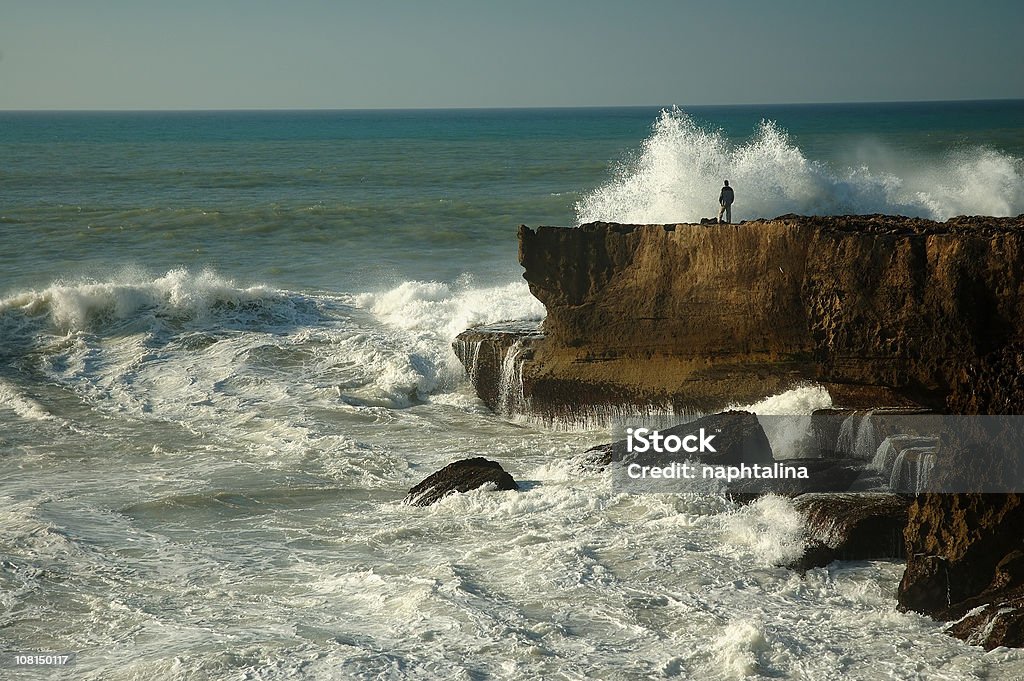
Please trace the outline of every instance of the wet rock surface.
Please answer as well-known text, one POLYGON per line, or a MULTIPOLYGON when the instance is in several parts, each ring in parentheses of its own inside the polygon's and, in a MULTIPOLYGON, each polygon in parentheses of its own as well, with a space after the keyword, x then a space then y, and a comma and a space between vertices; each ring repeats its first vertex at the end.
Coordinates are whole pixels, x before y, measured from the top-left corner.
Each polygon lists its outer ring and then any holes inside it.
POLYGON ((836 560, 895 559, 905 557, 904 531, 912 498, 902 495, 883 493, 846 494, 834 493, 809 493, 794 498, 794 506, 806 517, 807 547, 803 557, 791 566, 801 570, 824 566, 836 560))
POLYGON ((1024 501, 1019 494, 927 494, 919 497, 910 508, 905 536, 908 565, 899 587, 898 600, 901 609, 921 612, 943 621, 954 621, 949 632, 972 643, 991 649, 1000 645, 1019 646, 1024 642, 1021 635, 1024 614, 1020 609, 1024 595, 1024 501))
POLYGON ((451 494, 469 492, 491 483, 497 491, 519 490, 519 486, 510 474, 505 471, 499 463, 482 457, 475 457, 454 462, 437 471, 409 490, 406 501, 412 505, 425 506, 432 504, 451 494))

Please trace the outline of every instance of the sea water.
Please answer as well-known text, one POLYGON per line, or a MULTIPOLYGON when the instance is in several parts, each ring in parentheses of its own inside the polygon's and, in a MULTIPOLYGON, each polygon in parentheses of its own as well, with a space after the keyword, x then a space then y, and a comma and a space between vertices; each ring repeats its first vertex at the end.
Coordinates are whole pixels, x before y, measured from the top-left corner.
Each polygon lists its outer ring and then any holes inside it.
MULTIPOLYGON (((895 611, 900 562, 839 563, 800 575, 779 567, 802 551, 804 526, 788 500, 770 497, 740 508, 719 497, 619 494, 606 475, 578 464, 581 451, 610 437, 602 422, 553 427, 493 414, 477 399, 450 347, 455 335, 472 324, 544 317, 515 260, 516 225, 691 221, 715 215, 722 178, 735 186, 734 220, 798 213, 898 213, 941 219, 960 214, 1015 215, 1024 212, 1024 102, 867 105, 466 111, 115 113, 0 113, 0 652, 77 652, 74 670, 0 668, 0 678, 169 679, 502 678, 593 678, 1006 679, 1024 676, 1024 654, 1003 649, 988 653, 948 637, 929 618, 895 611), (479 454, 499 461, 522 485, 521 493, 473 492, 422 509, 401 503, 407 488, 451 461, 479 454)), ((759 414, 806 413, 831 403, 827 391, 805 385, 752 406, 759 414)))

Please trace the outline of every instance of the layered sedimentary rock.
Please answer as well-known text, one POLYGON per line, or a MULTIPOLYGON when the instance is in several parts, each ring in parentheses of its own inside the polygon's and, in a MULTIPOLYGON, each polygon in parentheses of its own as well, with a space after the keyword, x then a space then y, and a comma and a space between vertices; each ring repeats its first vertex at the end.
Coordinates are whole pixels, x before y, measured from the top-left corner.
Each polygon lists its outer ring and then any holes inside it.
POLYGON ((788 217, 730 225, 627 225, 594 223, 575 228, 519 228, 519 256, 532 292, 547 308, 543 339, 533 345, 531 358, 523 362, 524 393, 535 413, 554 414, 578 404, 665 405, 709 411, 772 394, 807 379, 827 383, 841 400, 847 393, 863 403, 908 401, 942 409, 954 390, 980 391, 996 400, 1019 394, 1012 385, 979 386, 965 378, 986 378, 985 367, 1004 359, 1001 350, 1024 337, 1024 218, 957 218, 944 223, 890 216, 788 217))
POLYGON ((542 337, 539 322, 519 321, 509 321, 473 328, 461 333, 452 347, 466 369, 467 375, 475 387, 478 395, 489 408, 500 413, 513 413, 525 410, 525 397, 521 377, 522 364, 532 358, 532 348, 542 337))
POLYGON ((807 545, 803 557, 791 566, 803 570, 826 565, 835 560, 898 559, 905 555, 904 531, 911 498, 895 494, 842 494, 828 493, 824 494, 804 494, 794 499, 794 506, 806 517, 807 545))

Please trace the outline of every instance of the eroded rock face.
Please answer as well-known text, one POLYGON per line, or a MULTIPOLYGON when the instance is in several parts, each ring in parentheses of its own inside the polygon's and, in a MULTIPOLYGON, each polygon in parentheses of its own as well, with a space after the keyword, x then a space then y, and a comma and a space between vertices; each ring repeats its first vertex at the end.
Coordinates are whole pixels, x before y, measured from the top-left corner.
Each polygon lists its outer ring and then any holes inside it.
POLYGON ((539 322, 521 321, 506 321, 468 329, 458 336, 452 347, 465 368, 467 375, 484 403, 495 412, 508 414, 524 412, 529 407, 522 392, 521 377, 522 363, 531 358, 533 345, 543 337, 539 322))
MULTIPOLYGON (((640 404, 656 403, 713 412, 730 403, 756 400, 805 380, 890 390, 920 404, 940 409, 966 369, 1011 343, 1024 341, 1024 218, 959 218, 943 223, 891 216, 785 217, 730 225, 627 225, 592 223, 575 229, 520 227, 520 259, 532 292, 547 308, 543 339, 524 366, 524 384, 536 410, 551 411, 574 402, 640 404)), ((994 385, 985 393, 1019 395, 1013 386, 994 385)))
POLYGON ((804 494, 794 499, 794 506, 806 517, 807 545, 804 556, 791 567, 803 570, 826 565, 835 560, 865 560, 902 558, 905 554, 904 535, 911 498, 896 494, 804 494))
POLYGON ((509 473, 505 472, 499 463, 480 457, 475 457, 454 462, 429 476, 410 490, 406 498, 407 502, 413 505, 426 506, 434 503, 450 494, 458 492, 466 492, 477 489, 491 482, 497 491, 519 490, 518 485, 509 473))
POLYGON ((1019 494, 927 494, 918 498, 910 508, 905 535, 908 565, 899 587, 898 600, 901 608, 918 611, 944 621, 959 620, 976 607, 984 606, 983 610, 952 626, 951 633, 989 649, 1000 645, 1017 646, 1022 644, 1021 630, 1024 614, 1017 610, 1024 599, 1024 502, 1019 494))
POLYGON ((965 366, 954 377, 951 392, 947 399, 947 407, 952 414, 1021 414, 1024 403, 1024 343, 1011 343, 965 366))

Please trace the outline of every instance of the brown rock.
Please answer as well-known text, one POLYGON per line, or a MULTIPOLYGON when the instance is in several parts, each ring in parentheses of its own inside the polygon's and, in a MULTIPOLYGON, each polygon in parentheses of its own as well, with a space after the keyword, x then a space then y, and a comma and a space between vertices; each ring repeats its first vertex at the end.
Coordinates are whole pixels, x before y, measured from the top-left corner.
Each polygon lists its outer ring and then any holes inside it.
POLYGON ((989 648, 1001 645, 1020 645, 1021 617, 1004 609, 1018 607, 1024 594, 1024 563, 1021 558, 1024 545, 1024 502, 1018 494, 927 494, 919 497, 911 507, 905 535, 908 563, 898 591, 898 601, 901 608, 922 612, 943 621, 960 620, 950 627, 950 632, 989 648), (982 610, 962 620, 972 609, 982 606, 982 610), (992 630, 985 633, 989 622, 992 630))
MULTIPOLYGON (((606 405, 659 404, 710 411, 776 393, 806 379, 880 389, 939 410, 967 368, 1011 343, 1024 341, 1024 218, 960 218, 943 223, 894 216, 786 217, 731 225, 625 225, 596 222, 572 229, 520 227, 520 259, 533 294, 546 305, 545 336, 522 369, 526 391, 535 412, 551 413, 581 402, 606 405)), ((994 388, 995 399, 1017 394, 1015 387, 994 388)))

